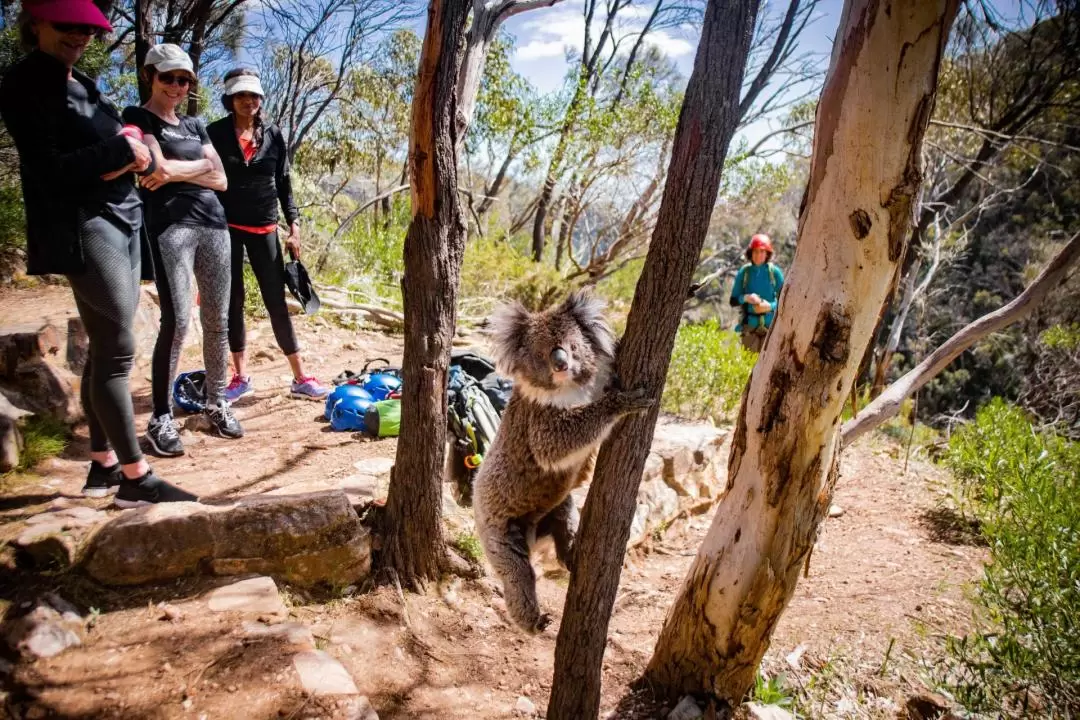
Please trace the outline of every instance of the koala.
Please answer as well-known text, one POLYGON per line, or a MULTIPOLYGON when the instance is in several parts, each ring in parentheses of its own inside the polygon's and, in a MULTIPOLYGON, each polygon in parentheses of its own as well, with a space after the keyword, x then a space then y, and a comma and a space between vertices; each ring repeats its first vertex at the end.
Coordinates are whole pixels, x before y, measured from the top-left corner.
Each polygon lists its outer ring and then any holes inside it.
POLYGON ((614 334, 602 316, 603 304, 584 292, 575 292, 557 307, 533 314, 517 303, 500 308, 493 318, 495 360, 498 371, 514 380, 513 390, 495 437, 474 482, 473 505, 477 530, 484 552, 500 581, 509 614, 520 627, 535 635, 551 623, 551 616, 540 611, 530 553, 537 539, 551 536, 559 562, 573 573, 578 512, 570 493, 590 477, 598 448, 618 420, 631 413, 644 412, 655 403, 641 390, 623 391, 613 382, 614 334))

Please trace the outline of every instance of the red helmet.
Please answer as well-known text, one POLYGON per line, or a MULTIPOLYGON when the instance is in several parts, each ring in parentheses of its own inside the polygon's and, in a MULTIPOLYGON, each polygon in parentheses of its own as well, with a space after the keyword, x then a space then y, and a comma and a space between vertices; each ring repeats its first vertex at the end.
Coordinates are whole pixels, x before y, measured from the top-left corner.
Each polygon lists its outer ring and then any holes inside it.
POLYGON ((748 251, 752 251, 756 249, 763 249, 770 253, 773 253, 773 249, 771 241, 768 235, 761 233, 754 235, 751 239, 748 249, 748 251))

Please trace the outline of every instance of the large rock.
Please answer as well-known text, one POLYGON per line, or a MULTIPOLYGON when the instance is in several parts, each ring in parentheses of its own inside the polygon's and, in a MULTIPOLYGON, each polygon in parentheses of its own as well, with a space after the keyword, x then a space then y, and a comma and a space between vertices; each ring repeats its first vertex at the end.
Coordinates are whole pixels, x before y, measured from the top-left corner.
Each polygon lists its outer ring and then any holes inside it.
MULTIPOLYGON (((75 422, 81 418, 81 409, 78 399, 80 379, 69 365, 69 333, 75 346, 87 344, 81 322, 71 323, 68 318, 0 327, 0 391, 16 406, 36 414, 52 416, 64 422, 75 422)), ((79 353, 77 348, 70 350, 71 358, 77 362, 79 353)), ((81 371, 81 366, 75 365, 76 370, 81 371)))
POLYGON ((25 656, 33 658, 46 658, 55 656, 70 647, 81 645, 85 627, 83 619, 75 607, 53 593, 47 593, 28 613, 15 619, 7 629, 6 640, 11 648, 25 656))
POLYGON ((228 504, 168 503, 129 511, 103 526, 91 539, 82 564, 88 574, 107 585, 129 585, 163 581, 203 571, 218 575, 263 574, 306 587, 324 582, 343 585, 358 581, 370 572, 370 534, 362 526, 347 497, 340 490, 296 495, 248 497, 228 504))
POLYGON ((18 422, 24 417, 32 413, 17 407, 10 402, 4 394, 0 393, 0 473, 8 472, 18 466, 19 461, 24 445, 24 441, 18 422))

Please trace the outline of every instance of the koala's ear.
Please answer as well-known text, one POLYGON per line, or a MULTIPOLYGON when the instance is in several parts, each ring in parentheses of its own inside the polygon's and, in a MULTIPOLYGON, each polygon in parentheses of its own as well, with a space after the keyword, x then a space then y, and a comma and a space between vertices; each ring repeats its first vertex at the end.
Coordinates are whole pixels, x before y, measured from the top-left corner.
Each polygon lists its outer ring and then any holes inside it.
POLYGON ((499 307, 493 314, 491 320, 494 345, 493 353, 497 370, 502 375, 511 376, 516 373, 520 354, 524 351, 531 316, 527 309, 517 301, 499 307))
POLYGON ((570 294, 557 311, 560 314, 565 313, 573 317, 588 339, 594 351, 602 355, 613 358, 615 349, 615 337, 604 316, 605 304, 601 299, 595 297, 588 290, 576 290, 570 294))

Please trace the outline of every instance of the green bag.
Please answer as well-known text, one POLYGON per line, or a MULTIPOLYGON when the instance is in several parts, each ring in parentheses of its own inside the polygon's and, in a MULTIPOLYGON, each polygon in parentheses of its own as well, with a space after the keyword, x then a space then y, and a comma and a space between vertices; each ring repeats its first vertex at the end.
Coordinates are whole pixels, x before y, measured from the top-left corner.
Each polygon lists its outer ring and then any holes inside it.
POLYGON ((391 399, 374 402, 365 412, 364 421, 365 432, 373 437, 397 437, 400 432, 401 399, 391 399))

